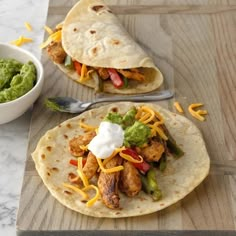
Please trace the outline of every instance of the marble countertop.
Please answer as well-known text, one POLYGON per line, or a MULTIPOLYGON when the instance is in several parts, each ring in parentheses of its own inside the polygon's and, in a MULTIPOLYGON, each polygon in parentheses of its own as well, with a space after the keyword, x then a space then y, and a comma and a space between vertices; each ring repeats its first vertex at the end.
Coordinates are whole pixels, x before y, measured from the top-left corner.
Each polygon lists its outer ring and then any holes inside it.
MULTIPOLYGON (((26 160, 27 142, 31 113, 31 108, 27 112, 17 119, 9 123, 0 126, 0 235, 9 236, 16 235, 16 230, 15 226, 16 216, 21 188, 25 161, 26 160)), ((10 42, 16 39, 21 35, 33 38, 33 43, 23 45, 22 48, 26 49, 33 53, 36 57, 40 58, 41 52, 39 45, 43 40, 44 32, 43 26, 45 25, 49 0, 34 1, 30 0, 23 0, 19 1, 15 0, 0 0, 0 41, 6 43, 10 42), (24 26, 24 22, 29 22, 32 26, 33 30, 29 33, 24 26)))

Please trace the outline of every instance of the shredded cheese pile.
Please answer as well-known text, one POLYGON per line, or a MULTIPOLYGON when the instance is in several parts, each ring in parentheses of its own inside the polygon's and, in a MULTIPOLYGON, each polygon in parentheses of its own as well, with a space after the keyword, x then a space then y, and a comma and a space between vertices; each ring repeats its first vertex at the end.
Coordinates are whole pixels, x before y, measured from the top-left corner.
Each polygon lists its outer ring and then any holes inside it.
POLYGON ((151 131, 152 137, 157 135, 158 134, 162 139, 166 140, 168 139, 161 128, 160 125, 164 124, 164 120, 162 116, 158 112, 153 110, 149 107, 145 106, 140 106, 142 107, 139 107, 136 115, 135 118, 141 122, 147 125, 151 128, 151 131))

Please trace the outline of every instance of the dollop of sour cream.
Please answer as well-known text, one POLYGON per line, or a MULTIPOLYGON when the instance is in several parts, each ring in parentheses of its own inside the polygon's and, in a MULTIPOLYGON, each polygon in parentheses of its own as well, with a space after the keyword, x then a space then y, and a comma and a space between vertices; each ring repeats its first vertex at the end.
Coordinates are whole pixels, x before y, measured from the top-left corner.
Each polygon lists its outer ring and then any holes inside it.
POLYGON ((88 146, 88 150, 90 150, 97 158, 104 159, 108 158, 112 154, 115 149, 120 147, 123 145, 124 137, 124 131, 120 125, 105 121, 104 121, 100 123, 100 124, 97 135, 92 139, 88 146))

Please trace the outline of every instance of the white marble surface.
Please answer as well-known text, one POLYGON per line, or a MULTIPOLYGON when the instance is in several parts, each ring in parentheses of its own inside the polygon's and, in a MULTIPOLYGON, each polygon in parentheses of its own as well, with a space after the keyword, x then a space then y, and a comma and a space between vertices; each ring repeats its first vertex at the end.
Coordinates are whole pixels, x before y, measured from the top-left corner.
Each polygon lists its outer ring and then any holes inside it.
MULTIPOLYGON (((16 230, 15 226, 16 216, 21 188, 27 147, 27 141, 31 114, 31 110, 29 110, 16 120, 4 125, 0 125, 0 235, 9 236, 16 235, 16 230)), ((36 56, 40 59, 41 51, 38 45, 43 41, 44 33, 43 27, 45 24, 48 6, 48 0, 32 1, 34 0, 0 0, 0 42, 4 42, 7 43, 18 38, 21 35, 33 38, 34 42, 32 43, 23 45, 22 47, 32 52, 36 56), (31 32, 27 31, 24 25, 24 22, 30 22, 33 28, 31 32)))

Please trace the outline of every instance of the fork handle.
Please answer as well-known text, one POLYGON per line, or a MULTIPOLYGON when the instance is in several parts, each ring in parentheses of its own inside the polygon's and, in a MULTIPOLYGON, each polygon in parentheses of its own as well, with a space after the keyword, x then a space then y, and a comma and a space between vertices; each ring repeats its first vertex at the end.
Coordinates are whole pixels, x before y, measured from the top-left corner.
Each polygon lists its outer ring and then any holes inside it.
POLYGON ((93 104, 98 103, 105 102, 109 102, 126 101, 134 101, 138 102, 153 101, 158 101, 172 98, 174 96, 174 92, 170 90, 164 90, 159 92, 158 92, 153 95, 144 95, 146 94, 140 95, 135 95, 121 96, 117 96, 109 98, 99 98, 94 101, 93 104))

